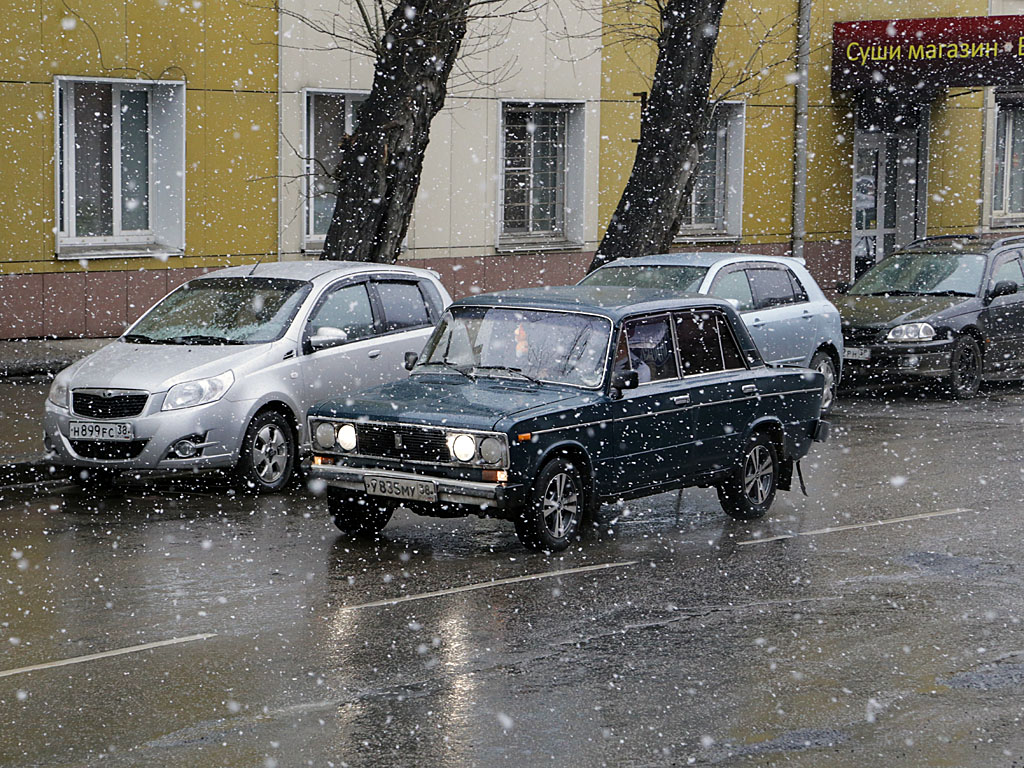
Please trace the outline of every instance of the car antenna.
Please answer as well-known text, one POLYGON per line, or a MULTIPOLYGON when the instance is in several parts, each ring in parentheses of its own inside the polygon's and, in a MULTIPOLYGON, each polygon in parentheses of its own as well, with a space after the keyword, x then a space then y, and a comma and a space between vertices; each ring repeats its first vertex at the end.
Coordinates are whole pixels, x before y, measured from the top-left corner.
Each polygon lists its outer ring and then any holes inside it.
POLYGON ((256 269, 262 262, 262 256, 253 266, 247 276, 252 276, 254 273, 256 269))

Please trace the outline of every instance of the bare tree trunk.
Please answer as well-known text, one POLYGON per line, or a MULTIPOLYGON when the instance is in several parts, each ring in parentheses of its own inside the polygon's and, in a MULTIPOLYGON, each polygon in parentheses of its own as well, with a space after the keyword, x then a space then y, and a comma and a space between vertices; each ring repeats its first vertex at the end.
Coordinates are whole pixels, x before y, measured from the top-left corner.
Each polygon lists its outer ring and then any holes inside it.
POLYGON ((641 135, 631 175, 604 237, 590 266, 590 271, 612 260, 667 251, 680 227, 681 203, 692 188, 698 151, 709 122, 709 95, 714 51, 725 0, 668 0, 662 8, 657 62, 651 90, 641 120, 641 135))
POLYGON ((407 0, 398 4, 389 17, 384 34, 376 48, 376 63, 372 90, 359 111, 357 129, 341 149, 339 165, 334 174, 338 182, 336 207, 326 237, 322 258, 387 263, 395 261, 406 233, 420 180, 423 158, 429 139, 430 122, 444 104, 448 78, 465 37, 470 0, 407 0))

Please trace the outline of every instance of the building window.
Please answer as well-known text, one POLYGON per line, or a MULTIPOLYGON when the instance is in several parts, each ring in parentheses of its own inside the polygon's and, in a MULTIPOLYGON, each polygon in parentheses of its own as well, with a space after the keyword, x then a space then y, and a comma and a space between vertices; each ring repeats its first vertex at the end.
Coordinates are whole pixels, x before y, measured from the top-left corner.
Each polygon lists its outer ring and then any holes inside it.
POLYGON ((1024 216, 1024 103, 1002 103, 998 106, 996 132, 996 144, 994 162, 993 215, 997 217, 1015 217, 1024 216))
POLYGON ((151 255, 155 252, 179 252, 183 251, 184 160, 184 89, 182 85, 131 81, 57 79, 57 161, 58 255, 71 258, 94 256, 151 255))
POLYGON ((743 127, 743 105, 725 103, 718 105, 701 148, 692 193, 683 203, 679 240, 702 236, 740 236, 741 230, 743 127))
POLYGON ((357 123, 359 106, 365 101, 365 96, 326 91, 306 91, 306 193, 305 237, 308 249, 321 247, 334 213, 337 183, 333 175, 337 169, 344 137, 353 133, 357 123))
POLYGON ((506 245, 522 244, 527 247, 533 244, 548 242, 554 244, 580 240, 582 227, 579 213, 583 207, 579 199, 582 186, 583 112, 577 105, 505 103, 502 114, 503 148, 499 239, 506 245))

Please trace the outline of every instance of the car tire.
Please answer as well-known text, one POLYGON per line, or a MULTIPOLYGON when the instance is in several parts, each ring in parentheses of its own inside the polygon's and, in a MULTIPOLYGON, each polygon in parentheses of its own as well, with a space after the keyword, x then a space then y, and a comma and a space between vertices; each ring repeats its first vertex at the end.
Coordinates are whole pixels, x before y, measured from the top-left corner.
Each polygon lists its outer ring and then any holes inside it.
POLYGON ((956 337, 950 357, 950 373, 948 381, 949 394, 956 399, 968 399, 976 396, 980 388, 982 377, 982 354, 977 341, 971 336, 966 334, 956 337))
POLYGON ((747 440, 731 476, 719 484, 717 488, 720 503, 724 511, 733 518, 741 520, 750 520, 763 517, 773 502, 777 488, 779 467, 779 459, 775 445, 765 432, 755 432, 747 440))
POLYGON ((517 535, 522 544, 530 549, 554 552, 563 551, 578 539, 586 505, 586 493, 578 471, 572 463, 562 458, 554 458, 542 467, 536 478, 528 507, 515 517, 515 527, 517 535))
POLYGON ((838 374, 835 362, 831 355, 823 349, 819 349, 812 356, 809 367, 825 376, 825 387, 822 398, 821 415, 826 416, 830 414, 835 402, 838 386, 838 374))
POLYGON ((327 491, 328 509, 334 523, 339 530, 351 536, 366 537, 377 537, 389 522, 397 506, 396 502, 355 491, 329 487, 327 491))
POLYGON ((272 493, 282 490, 292 479, 295 469, 297 453, 297 441, 294 429, 286 416, 278 411, 268 410, 257 414, 250 423, 244 436, 236 468, 238 482, 242 490, 257 493, 272 493))

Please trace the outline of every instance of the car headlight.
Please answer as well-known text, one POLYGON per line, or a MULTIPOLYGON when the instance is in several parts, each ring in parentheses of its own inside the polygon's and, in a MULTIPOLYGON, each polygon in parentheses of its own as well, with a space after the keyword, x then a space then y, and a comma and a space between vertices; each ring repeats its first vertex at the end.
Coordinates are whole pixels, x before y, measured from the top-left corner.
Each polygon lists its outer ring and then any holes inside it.
POLYGON ((460 462, 470 462, 476 457, 476 442, 472 435, 466 434, 449 435, 447 440, 449 449, 453 457, 460 462))
POLYGON ((222 398, 234 381, 234 376, 230 370, 220 375, 174 385, 169 389, 161 410, 174 410, 202 405, 214 402, 222 398))
POLYGON ((480 457, 485 463, 492 464, 498 464, 504 457, 504 447, 501 441, 494 437, 485 437, 480 444, 480 457))
POLYGON ((357 445, 357 430, 353 424, 343 424, 338 428, 337 435, 337 443, 344 451, 354 451, 357 445))
POLYGON ((48 395, 48 400, 55 405, 64 408, 68 408, 69 404, 69 388, 66 380, 61 379, 58 375, 51 385, 48 395))
POLYGON ((904 342, 909 341, 928 341, 933 339, 936 334, 934 328, 928 323, 910 323, 899 325, 891 329, 887 336, 887 340, 904 342))
POLYGON ((336 437, 335 429, 333 424, 326 422, 322 422, 317 424, 314 430, 314 440, 318 448, 326 450, 333 448, 336 437))

